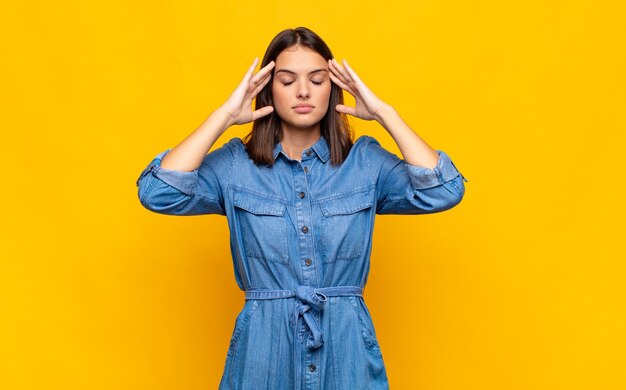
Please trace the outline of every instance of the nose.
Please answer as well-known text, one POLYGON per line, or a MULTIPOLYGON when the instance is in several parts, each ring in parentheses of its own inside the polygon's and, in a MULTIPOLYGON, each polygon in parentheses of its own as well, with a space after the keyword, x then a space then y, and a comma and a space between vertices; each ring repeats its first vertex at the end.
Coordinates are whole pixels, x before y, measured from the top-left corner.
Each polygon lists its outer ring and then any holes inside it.
POLYGON ((300 86, 298 94, 298 97, 309 97, 309 90, 307 86, 307 83, 305 82, 300 86))

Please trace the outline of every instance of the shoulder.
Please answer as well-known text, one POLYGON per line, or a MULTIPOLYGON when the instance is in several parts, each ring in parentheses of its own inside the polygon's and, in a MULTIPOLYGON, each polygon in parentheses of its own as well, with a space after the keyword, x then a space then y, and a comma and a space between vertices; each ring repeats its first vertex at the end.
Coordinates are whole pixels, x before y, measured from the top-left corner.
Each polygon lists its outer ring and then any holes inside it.
POLYGON ((210 166, 216 166, 219 164, 230 165, 245 152, 245 147, 241 139, 237 137, 233 137, 228 141, 210 151, 204 158, 203 164, 210 166))
POLYGON ((234 153, 238 152, 245 151, 245 145, 240 137, 234 137, 222 145, 222 146, 231 149, 234 153))
POLYGON ((367 135, 362 135, 354 142, 353 147, 357 155, 372 161, 384 162, 386 160, 391 158, 398 157, 396 155, 390 152, 381 145, 381 144, 375 137, 367 135))
POLYGON ((353 147, 360 149, 366 149, 369 153, 373 150, 384 149, 379 141, 375 137, 368 135, 361 135, 354 141, 353 147))
POLYGON ((214 151, 216 151, 222 149, 226 150, 234 156, 236 156, 243 152, 245 152, 245 145, 240 137, 233 137, 226 142, 222 144, 223 145, 214 151))
POLYGON ((378 142, 374 137, 367 135, 360 135, 354 142, 353 146, 356 147, 362 147, 367 145, 372 142, 378 142))
MULTIPOLYGON (((237 153, 238 151, 245 150, 245 146, 241 138, 237 137, 232 137, 227 141, 223 143, 218 147, 213 150, 213 151, 217 151, 221 149, 225 149, 232 153, 237 153)), ((216 145, 218 145, 216 140, 216 145)))
POLYGON ((373 142, 377 142, 375 138, 367 135, 360 135, 353 143, 350 152, 350 154, 358 156, 366 155, 367 151, 370 147, 369 145, 373 142))

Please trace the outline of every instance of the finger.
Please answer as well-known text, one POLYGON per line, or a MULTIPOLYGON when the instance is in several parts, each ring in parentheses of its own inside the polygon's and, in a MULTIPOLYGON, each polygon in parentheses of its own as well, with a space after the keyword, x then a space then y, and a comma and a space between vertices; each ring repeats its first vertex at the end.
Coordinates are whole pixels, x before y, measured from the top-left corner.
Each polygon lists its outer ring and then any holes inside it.
POLYGON ((340 104, 335 107, 336 111, 354 116, 356 116, 356 108, 347 106, 340 104))
POLYGON ((275 65, 275 61, 273 60, 269 62, 263 69, 270 69, 274 67, 275 65))
POLYGON ((256 66, 258 61, 258 57, 255 57, 255 58, 252 64, 248 69, 248 70, 245 74, 240 83, 237 87, 236 90, 238 94, 245 94, 249 89, 249 85, 252 73, 254 70, 256 66))
POLYGON ((334 76, 340 80, 345 83, 346 79, 345 81, 343 77, 340 73, 337 65, 331 60, 329 60, 329 69, 331 70, 330 74, 334 76))
POLYGON ((345 59, 343 60, 344 64, 344 65, 347 71, 350 75, 352 79, 356 81, 358 83, 362 83, 362 81, 356 73, 349 65, 345 59))
POLYGON ((255 57, 255 58, 252 64, 244 76, 243 80, 244 84, 250 83, 249 82, 249 81, 254 70, 255 69, 258 62, 258 57, 255 57))
POLYGON ((272 106, 266 106, 262 108, 257 110, 255 110, 252 114, 253 120, 255 120, 263 117, 270 114, 275 110, 272 106))
POLYGON ((330 76, 331 80, 344 89, 349 88, 345 83, 340 77, 341 76, 334 75, 336 74, 329 73, 329 78, 330 76))
POLYGON ((271 71, 274 66, 275 66, 275 63, 276 62, 272 61, 269 63, 253 76, 251 80, 251 83, 257 83, 261 81, 262 79, 268 75, 271 75, 271 71))
POLYGON ((329 74, 330 77, 333 82, 343 89, 347 91, 351 94, 354 95, 354 91, 346 84, 344 83, 338 78, 335 75, 329 74))
POLYGON ((270 79, 268 76, 262 83, 258 85, 247 94, 245 98, 245 101, 249 102, 253 102, 251 101, 256 98, 256 97, 262 89, 266 86, 270 79))
MULTIPOLYGON (((339 80, 340 86, 354 96, 356 96, 356 90, 353 82, 350 78, 343 75, 339 73, 341 70, 339 65, 335 61, 332 65, 334 72, 334 78, 339 80)), ((343 71, 345 75, 345 70, 343 70, 343 71)))
POLYGON ((267 84, 271 79, 271 76, 270 78, 269 75, 258 84, 254 87, 250 93, 251 97, 254 98, 267 84))
POLYGON ((350 75, 346 70, 342 68, 340 64, 333 58, 332 60, 334 63, 336 69, 339 73, 345 80, 346 83, 351 83, 349 82, 353 81, 350 75))
POLYGON ((246 91, 247 93, 251 93, 255 90, 256 90, 259 85, 263 85, 265 83, 270 79, 269 75, 265 75, 265 77, 257 79, 256 78, 250 81, 246 91))
POLYGON ((256 90, 259 85, 263 85, 267 83, 271 78, 271 74, 269 73, 259 75, 262 77, 258 78, 257 79, 258 72, 256 76, 251 79, 249 84, 247 86, 246 93, 249 94, 256 90))
POLYGON ((270 74, 267 75, 261 79, 256 81, 256 83, 251 83, 248 87, 247 92, 245 93, 250 94, 254 97, 260 90, 264 88, 271 79, 272 79, 270 74))
POLYGON ((265 67, 258 73, 259 77, 260 78, 258 82, 261 82, 272 77, 272 68, 273 68, 275 64, 273 61, 265 67))

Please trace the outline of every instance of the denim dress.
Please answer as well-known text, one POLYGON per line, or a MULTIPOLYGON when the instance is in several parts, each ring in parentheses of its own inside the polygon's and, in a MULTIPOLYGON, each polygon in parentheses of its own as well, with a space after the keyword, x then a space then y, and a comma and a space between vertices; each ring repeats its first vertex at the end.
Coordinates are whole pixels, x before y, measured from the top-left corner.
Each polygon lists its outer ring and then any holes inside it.
POLYGON ((283 151, 280 142, 274 146, 274 165, 256 164, 250 159, 240 138, 234 138, 207 154, 199 168, 189 172, 171 170, 159 167, 161 160, 171 149, 159 153, 140 174, 137 183, 140 203, 151 212, 173 215, 219 214, 226 216, 230 232, 230 246, 236 282, 245 293, 245 302, 235 321, 219 390, 304 389, 368 390, 389 388, 384 362, 370 314, 363 298, 363 292, 368 276, 375 214, 421 214, 441 212, 456 206, 463 197, 467 180, 457 169, 447 154, 440 150, 437 165, 432 169, 411 165, 385 149, 372 136, 361 136, 354 143, 345 161, 339 166, 331 166, 329 146, 322 135, 315 144, 303 151, 300 161, 291 158, 283 151))

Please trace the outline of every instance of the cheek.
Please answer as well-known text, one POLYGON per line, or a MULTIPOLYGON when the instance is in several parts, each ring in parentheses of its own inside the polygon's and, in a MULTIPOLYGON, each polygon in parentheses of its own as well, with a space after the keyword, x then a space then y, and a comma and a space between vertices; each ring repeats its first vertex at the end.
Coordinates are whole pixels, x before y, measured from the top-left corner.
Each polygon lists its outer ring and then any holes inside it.
POLYGON ((331 93, 331 89, 332 88, 328 87, 324 89, 320 95, 320 98, 323 103, 325 103, 325 105, 328 105, 330 98, 331 93))
POLYGON ((331 86, 330 82, 329 82, 325 84, 326 86, 324 90, 324 94, 327 99, 329 99, 331 92, 332 89, 331 86))
POLYGON ((280 106, 281 105, 283 104, 285 99, 284 98, 283 94, 279 88, 273 86, 272 89, 272 97, 275 104, 280 106))

